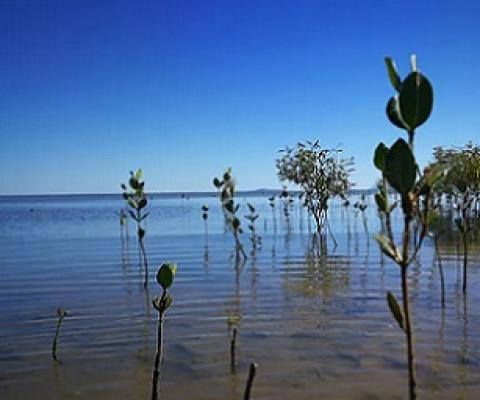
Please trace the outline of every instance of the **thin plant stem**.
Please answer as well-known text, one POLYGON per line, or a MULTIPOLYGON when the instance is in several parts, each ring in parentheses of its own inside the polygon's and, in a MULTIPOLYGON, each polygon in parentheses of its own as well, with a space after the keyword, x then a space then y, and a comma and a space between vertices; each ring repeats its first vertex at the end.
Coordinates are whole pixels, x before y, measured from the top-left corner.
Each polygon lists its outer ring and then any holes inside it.
MULTIPOLYGON (((154 366, 152 380, 152 389, 151 400, 159 400, 159 388, 160 374, 160 370, 163 354, 163 335, 164 317, 165 309, 161 308, 159 310, 159 315, 157 331, 157 349, 154 361, 154 366)), ((160 304, 164 304, 166 296, 166 291, 164 291, 160 300, 160 304)))
POLYGON ((250 365, 248 378, 244 394, 244 400, 250 400, 251 392, 254 379, 256 374, 257 364, 255 363, 251 363, 250 365))

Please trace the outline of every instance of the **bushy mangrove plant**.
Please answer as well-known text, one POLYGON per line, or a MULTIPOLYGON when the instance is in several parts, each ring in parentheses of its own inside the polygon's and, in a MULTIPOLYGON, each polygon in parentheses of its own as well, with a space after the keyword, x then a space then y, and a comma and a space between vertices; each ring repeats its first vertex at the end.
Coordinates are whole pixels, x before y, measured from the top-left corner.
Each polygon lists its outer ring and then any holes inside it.
POLYGON ((463 242, 463 276, 462 289, 464 294, 466 294, 467 288, 467 274, 469 235, 474 225, 472 222, 477 217, 476 210, 478 200, 480 196, 480 147, 476 146, 468 142, 466 146, 458 148, 448 148, 438 147, 434 149, 434 154, 435 160, 432 166, 444 170, 445 174, 440 190, 445 194, 449 195, 456 200, 454 205, 456 211, 456 215, 454 220, 463 242))
POLYGON ((436 169, 428 168, 421 173, 414 156, 414 140, 416 128, 425 123, 430 115, 433 104, 433 89, 427 78, 417 70, 415 56, 411 57, 412 72, 402 81, 394 63, 389 57, 385 59, 389 77, 393 87, 397 93, 388 100, 386 110, 387 117, 393 125, 407 132, 408 142, 401 137, 389 148, 383 142, 377 146, 374 156, 374 164, 382 175, 381 189, 375 197, 378 206, 386 217, 386 234, 376 236, 382 251, 398 265, 400 270, 402 301, 401 308, 393 292, 387 292, 387 302, 394 318, 405 335, 407 351, 408 371, 408 391, 410 400, 417 398, 413 325, 411 319, 408 284, 408 268, 416 256, 428 231, 430 200, 433 185, 441 176, 436 169), (403 222, 401 246, 397 248, 391 221, 391 214, 397 203, 389 204, 389 187, 399 193, 403 222), (411 246, 412 240, 412 232, 417 232, 418 240, 414 240, 415 246, 411 246), (415 222, 420 223, 420 229, 413 231, 411 226, 415 222))
POLYGON ((60 328, 64 319, 68 314, 68 311, 60 307, 60 308, 57 309, 57 317, 58 317, 57 321, 55 334, 52 345, 52 357, 54 361, 57 361, 57 345, 59 338, 60 332, 60 328))
POLYGON ((143 223, 149 214, 148 212, 144 213, 144 210, 148 203, 147 195, 144 190, 145 182, 141 180, 142 178, 142 169, 138 169, 136 172, 130 171, 130 177, 128 183, 128 189, 126 184, 120 184, 123 191, 123 197, 126 201, 130 209, 128 211, 132 219, 136 222, 137 228, 137 234, 140 256, 143 260, 145 276, 144 277, 144 287, 146 288, 148 284, 148 262, 144 243, 144 239, 146 232, 143 223))
POLYGON ((157 400, 159 397, 159 386, 161 366, 163 354, 163 338, 165 313, 172 303, 173 299, 169 292, 169 288, 172 286, 177 270, 177 265, 168 261, 167 263, 162 264, 157 273, 156 279, 158 284, 162 287, 162 296, 156 296, 152 301, 153 307, 158 311, 157 342, 157 347, 154 362, 152 381, 152 389, 151 400, 157 400))
POLYGON ((240 234, 243 233, 240 220, 237 216, 237 212, 239 211, 240 205, 235 203, 235 187, 236 185, 235 180, 232 176, 230 167, 224 173, 222 179, 215 177, 212 182, 219 192, 219 197, 226 224, 232 233, 235 243, 235 251, 237 263, 243 255, 244 260, 247 256, 240 240, 240 234))
POLYGON ((336 196, 344 196, 352 185, 350 181, 350 174, 353 170, 353 158, 339 158, 340 149, 326 149, 321 146, 318 140, 314 141, 299 142, 294 148, 287 147, 281 151, 281 156, 276 161, 277 173, 281 181, 297 184, 304 195, 303 200, 309 213, 314 219, 316 226, 316 233, 313 240, 314 245, 320 245, 320 249, 324 249, 325 239, 325 228, 328 222, 327 215, 330 199, 336 196))

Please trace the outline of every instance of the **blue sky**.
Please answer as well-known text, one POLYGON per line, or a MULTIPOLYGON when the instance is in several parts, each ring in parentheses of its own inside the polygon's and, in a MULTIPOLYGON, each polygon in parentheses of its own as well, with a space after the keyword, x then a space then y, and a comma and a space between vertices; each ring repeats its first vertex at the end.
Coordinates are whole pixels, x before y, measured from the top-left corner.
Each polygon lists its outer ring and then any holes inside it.
POLYGON ((402 76, 408 72, 410 53, 417 53, 419 67, 434 85, 435 101, 431 119, 416 132, 416 151, 420 164, 428 161, 434 145, 459 145, 480 138, 479 85, 480 2, 455 1, 231 1, 227 0, 169 1, 85 1, 0 0, 0 194, 71 192, 116 192, 132 168, 143 167, 148 191, 212 190, 211 179, 231 165, 240 189, 279 187, 274 164, 278 149, 301 140, 318 138, 325 146, 343 145, 344 153, 355 157, 356 169, 353 178, 358 187, 372 187, 377 176, 371 161, 373 149, 380 140, 391 143, 404 133, 388 123, 383 110, 392 90, 385 72, 383 57, 390 54, 396 61, 402 76))

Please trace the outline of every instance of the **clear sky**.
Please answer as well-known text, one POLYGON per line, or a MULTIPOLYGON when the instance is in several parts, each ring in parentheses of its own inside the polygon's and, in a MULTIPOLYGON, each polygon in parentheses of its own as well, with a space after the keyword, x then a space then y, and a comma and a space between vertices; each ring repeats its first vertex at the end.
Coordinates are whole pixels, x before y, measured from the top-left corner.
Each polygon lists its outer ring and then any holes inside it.
POLYGON ((480 121, 479 95, 480 1, 330 1, 230 0, 164 1, 76 0, 0 0, 0 194, 71 192, 116 192, 130 169, 144 168, 147 191, 212 190, 211 179, 231 165, 240 189, 279 187, 274 164, 278 149, 301 140, 318 138, 326 147, 342 144, 346 155, 355 156, 356 168, 353 178, 358 187, 372 187, 377 176, 371 161, 373 149, 380 140, 391 143, 404 132, 389 124, 383 110, 392 91, 385 71, 383 57, 390 54, 396 61, 402 77, 408 72, 410 53, 417 53, 419 69, 431 79, 435 94, 434 110, 429 121, 417 131, 416 148, 420 163, 428 161, 433 145, 461 145, 468 140, 479 141, 480 121))

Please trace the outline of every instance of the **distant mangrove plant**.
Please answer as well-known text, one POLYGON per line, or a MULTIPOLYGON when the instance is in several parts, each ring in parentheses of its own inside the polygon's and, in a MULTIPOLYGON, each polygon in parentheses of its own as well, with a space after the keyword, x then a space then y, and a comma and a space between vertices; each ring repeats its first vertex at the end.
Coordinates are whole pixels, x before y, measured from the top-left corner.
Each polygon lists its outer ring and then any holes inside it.
POLYGON ((240 205, 235 202, 235 181, 231 173, 231 168, 228 168, 224 173, 222 179, 215 177, 212 182, 219 192, 219 197, 226 224, 232 233, 235 243, 236 262, 238 263, 242 256, 245 260, 247 257, 239 236, 243 232, 240 220, 237 216, 237 212, 239 211, 240 205))
POLYGON ((68 311, 60 307, 60 308, 57 309, 57 318, 58 316, 55 334, 52 345, 52 357, 54 361, 57 361, 57 345, 59 338, 61 325, 64 319, 68 314, 68 311))
POLYGON ((328 223, 328 213, 329 201, 336 196, 344 197, 347 191, 351 188, 350 175, 353 170, 353 158, 339 158, 340 149, 326 149, 321 146, 318 140, 314 141, 298 142, 294 148, 287 147, 281 151, 281 156, 276 160, 277 174, 282 182, 291 182, 298 185, 303 194, 303 201, 310 215, 314 219, 316 226, 316 233, 313 237, 312 248, 319 247, 321 251, 326 250, 326 237, 325 228, 328 223))
POLYGON ((145 273, 144 278, 144 288, 146 288, 148 284, 148 262, 144 243, 144 239, 146 232, 143 226, 143 221, 148 217, 149 213, 143 213, 144 210, 148 203, 147 195, 144 190, 145 182, 141 180, 142 178, 142 169, 138 169, 136 172, 130 171, 130 177, 128 183, 129 189, 126 184, 120 184, 123 191, 123 197, 130 208, 128 211, 131 217, 137 223, 137 235, 140 254, 140 258, 143 258, 144 270, 145 273))

